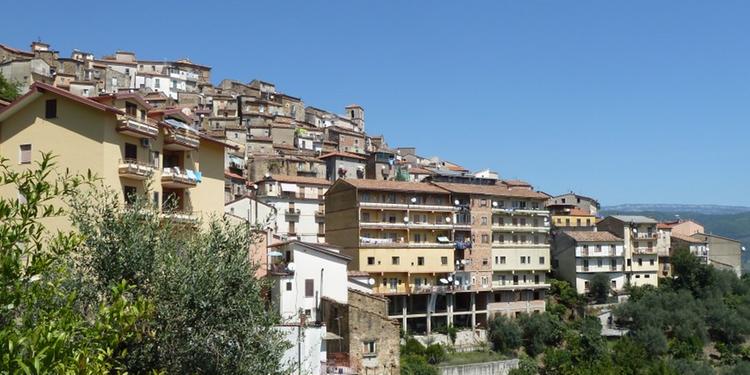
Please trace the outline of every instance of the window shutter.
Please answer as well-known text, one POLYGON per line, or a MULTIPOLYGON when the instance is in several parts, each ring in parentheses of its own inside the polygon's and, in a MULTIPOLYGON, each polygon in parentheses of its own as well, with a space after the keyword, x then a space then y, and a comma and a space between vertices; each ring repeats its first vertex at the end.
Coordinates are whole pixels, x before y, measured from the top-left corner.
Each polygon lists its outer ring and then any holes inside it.
POLYGON ((314 280, 312 279, 306 279, 305 282, 305 297, 313 297, 314 295, 314 280))

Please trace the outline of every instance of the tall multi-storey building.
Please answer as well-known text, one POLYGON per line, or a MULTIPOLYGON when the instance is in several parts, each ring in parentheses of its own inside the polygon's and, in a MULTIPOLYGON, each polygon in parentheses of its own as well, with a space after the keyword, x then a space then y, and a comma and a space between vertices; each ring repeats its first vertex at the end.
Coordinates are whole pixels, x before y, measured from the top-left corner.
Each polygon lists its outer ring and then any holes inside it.
MULTIPOLYGON (((102 179, 103 183, 118 192, 123 202, 127 203, 137 194, 148 193, 155 206, 162 207, 165 214, 179 220, 191 222, 202 216, 219 215, 223 212, 224 201, 223 194, 224 179, 223 172, 225 144, 201 133, 179 120, 179 116, 165 116, 163 112, 151 117, 149 105, 136 94, 128 93, 85 98, 46 84, 34 83, 28 93, 0 112, 0 152, 11 157, 11 163, 23 169, 40 158, 43 151, 57 155, 58 166, 83 174, 90 171, 102 179)), ((15 197, 15 193, 6 186, 2 192, 15 197)), ((68 226, 66 220, 51 224, 60 227, 68 226)))
POLYGON ((275 230, 275 234, 285 240, 299 240, 312 243, 323 242, 325 235, 325 217, 324 196, 331 183, 323 178, 281 175, 270 175, 256 182, 255 195, 258 200, 274 207, 277 211, 275 230))
POLYGON ((553 253, 555 274, 559 277, 571 283, 578 293, 585 293, 589 291, 591 279, 597 274, 604 274, 610 279, 610 288, 615 291, 619 291, 626 286, 624 240, 607 231, 562 231, 557 233, 555 240, 555 249, 553 253))
POLYGON ((498 313, 511 314, 544 310, 544 292, 548 287, 545 274, 549 270, 548 219, 542 203, 548 196, 526 189, 513 190, 503 185, 490 186, 444 183, 419 183, 350 179, 338 179, 326 195, 326 242, 341 246, 353 259, 350 265, 353 270, 368 272, 374 280, 374 293, 389 297, 389 316, 401 320, 403 329, 421 332, 449 324, 464 327, 485 326, 489 316, 498 313))
POLYGON ((663 247, 664 237, 660 235, 657 229, 658 222, 654 219, 645 216, 615 215, 606 217, 597 224, 598 230, 610 232, 624 241, 625 266, 624 270, 627 282, 635 286, 650 285, 657 286, 659 266, 658 261, 658 248, 663 247))

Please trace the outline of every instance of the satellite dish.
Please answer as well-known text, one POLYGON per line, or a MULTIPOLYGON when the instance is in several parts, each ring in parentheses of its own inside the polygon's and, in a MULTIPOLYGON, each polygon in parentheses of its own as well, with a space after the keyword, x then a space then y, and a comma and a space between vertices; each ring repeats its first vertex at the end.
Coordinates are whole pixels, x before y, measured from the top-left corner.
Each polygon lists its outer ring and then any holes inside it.
POLYGON ((742 251, 746 251, 746 247, 744 246, 742 246, 741 249, 742 251))
POLYGON ((460 282, 457 280, 455 280, 454 283, 454 285, 458 286, 459 284, 460 286, 460 282))
POLYGON ((498 203, 497 201, 493 201, 492 204, 493 207, 498 207, 498 203))
POLYGON ((369 278, 368 280, 368 284, 372 286, 373 285, 375 284, 375 279, 373 278, 369 278))
POLYGON ((295 263, 291 262, 287 265, 287 269, 292 272, 295 271, 296 267, 295 263))
POLYGON ((448 284, 448 280, 444 279, 446 278, 441 278, 439 281, 444 284, 448 284))
POLYGON ((637 228, 633 228, 633 233, 638 233, 638 232, 637 228))
POLYGON ((455 205, 459 205, 460 203, 460 201, 456 199, 454 202, 455 205))
POLYGON ((446 223, 450 223, 451 222, 451 218, 450 217, 446 217, 445 219, 446 223))
POLYGON ((403 220, 405 223, 409 222, 409 218, 408 217, 404 217, 403 220))
POLYGON ((449 281, 453 281, 453 277, 452 276, 448 276, 447 279, 449 281))
POLYGON ((417 198, 416 197, 412 197, 411 199, 411 203, 415 203, 417 202, 417 198))

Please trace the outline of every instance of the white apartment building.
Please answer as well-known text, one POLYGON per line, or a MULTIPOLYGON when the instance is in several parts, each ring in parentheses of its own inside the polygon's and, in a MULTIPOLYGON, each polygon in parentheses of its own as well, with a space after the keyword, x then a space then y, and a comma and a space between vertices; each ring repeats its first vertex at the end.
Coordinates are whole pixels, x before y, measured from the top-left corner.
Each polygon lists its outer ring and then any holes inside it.
POLYGON ((323 242, 325 237, 324 195, 331 183, 324 179, 312 177, 277 175, 270 175, 265 178, 254 183, 257 185, 256 198, 260 201, 274 207, 277 211, 276 224, 276 234, 283 240, 298 240, 315 243, 323 242))
POLYGON ((625 267, 624 271, 628 282, 634 286, 652 285, 658 286, 659 261, 657 249, 665 247, 661 244, 666 236, 660 236, 657 227, 658 222, 652 218, 635 215, 610 215, 596 224, 599 231, 607 231, 622 239, 624 244, 625 267))
POLYGON ((598 274, 604 274, 610 279, 610 288, 615 291, 621 290, 626 284, 627 279, 624 271, 626 262, 625 255, 625 247, 623 239, 605 231, 560 231, 555 238, 555 249, 553 253, 553 260, 557 276, 571 283, 579 294, 588 293, 591 279, 598 274))

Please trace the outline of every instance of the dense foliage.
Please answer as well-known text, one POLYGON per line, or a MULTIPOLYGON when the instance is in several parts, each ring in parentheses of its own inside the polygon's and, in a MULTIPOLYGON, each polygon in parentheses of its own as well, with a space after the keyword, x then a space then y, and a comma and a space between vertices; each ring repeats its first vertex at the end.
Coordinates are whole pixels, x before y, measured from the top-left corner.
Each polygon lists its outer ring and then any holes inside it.
MULTIPOLYGON (((678 250, 672 258, 675 279, 661 279, 659 288, 645 287, 630 288, 630 299, 614 309, 615 323, 629 331, 626 336, 607 341, 601 334, 602 327, 599 318, 592 316, 579 317, 563 310, 563 306, 574 310, 579 308, 566 287, 553 283, 551 306, 558 306, 550 312, 521 317, 518 322, 523 342, 518 353, 522 357, 521 365, 513 374, 718 374, 750 374, 750 351, 747 340, 750 330, 750 279, 739 279, 732 272, 720 271, 702 264, 685 250, 678 250)), ((500 317, 500 325, 492 321, 492 326, 504 327, 514 324, 500 317)))
POLYGON ((16 99, 20 94, 19 89, 19 85, 15 82, 11 82, 8 80, 0 73, 0 99, 8 100, 11 101, 16 99))
POLYGON ((125 370, 123 359, 125 352, 122 343, 132 339, 137 335, 139 321, 147 318, 150 304, 144 299, 133 296, 131 285, 119 280, 107 285, 107 293, 92 296, 84 300, 76 291, 66 287, 73 279, 74 271, 67 262, 83 239, 75 232, 51 232, 43 225, 65 214, 61 199, 69 197, 82 185, 91 179, 57 173, 51 155, 44 155, 39 163, 21 171, 10 168, 7 159, 0 160, 0 183, 5 194, 0 199, 0 344, 0 372, 4 374, 87 374, 120 373, 125 370), (16 199, 7 197, 17 194, 16 199))
POLYGON ((175 223, 161 217, 157 210, 153 210, 145 197, 133 197, 136 203, 123 208, 115 195, 96 191, 80 195, 73 200, 72 220, 84 238, 75 263, 81 276, 78 287, 89 295, 107 295, 111 284, 123 280, 133 286, 132 294, 152 302, 154 315, 144 324, 144 334, 126 341, 127 354, 123 360, 130 372, 141 373, 154 369, 163 369, 169 373, 246 374, 282 374, 281 357, 288 344, 273 327, 280 320, 276 314, 270 313, 263 295, 270 285, 254 277, 255 269, 248 256, 251 234, 249 228, 230 224, 221 220, 212 220, 206 229, 201 230, 193 226, 175 223))

